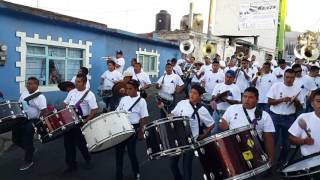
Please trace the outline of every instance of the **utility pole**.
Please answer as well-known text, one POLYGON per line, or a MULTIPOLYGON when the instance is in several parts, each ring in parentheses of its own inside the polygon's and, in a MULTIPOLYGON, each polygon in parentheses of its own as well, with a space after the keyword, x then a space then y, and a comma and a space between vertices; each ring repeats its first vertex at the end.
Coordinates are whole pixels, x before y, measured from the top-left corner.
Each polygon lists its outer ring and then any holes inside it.
POLYGON ((286 0, 279 0, 279 6, 278 23, 277 30, 276 47, 276 58, 278 59, 282 58, 284 49, 284 45, 285 31, 285 25, 286 7, 286 0))
POLYGON ((208 31, 207 33, 208 39, 211 39, 212 34, 213 30, 213 19, 214 11, 213 13, 214 9, 213 11, 214 7, 214 0, 210 0, 209 12, 208 27, 208 31))

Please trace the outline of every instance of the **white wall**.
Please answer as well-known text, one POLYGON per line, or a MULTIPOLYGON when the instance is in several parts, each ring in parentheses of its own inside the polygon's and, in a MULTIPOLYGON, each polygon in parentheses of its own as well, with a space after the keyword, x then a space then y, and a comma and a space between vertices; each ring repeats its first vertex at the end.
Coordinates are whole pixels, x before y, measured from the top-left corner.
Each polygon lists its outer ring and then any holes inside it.
MULTIPOLYGON (((258 40, 258 45, 267 49, 274 51, 276 47, 276 43, 277 27, 278 18, 276 19, 274 27, 267 29, 240 30, 238 24, 239 26, 239 17, 240 5, 244 3, 267 1, 265 0, 215 0, 215 13, 213 31, 214 29, 214 35, 244 35, 249 36, 254 35, 258 35, 260 36, 258 40)), ((277 0, 277 5, 279 4, 279 0, 277 0)))

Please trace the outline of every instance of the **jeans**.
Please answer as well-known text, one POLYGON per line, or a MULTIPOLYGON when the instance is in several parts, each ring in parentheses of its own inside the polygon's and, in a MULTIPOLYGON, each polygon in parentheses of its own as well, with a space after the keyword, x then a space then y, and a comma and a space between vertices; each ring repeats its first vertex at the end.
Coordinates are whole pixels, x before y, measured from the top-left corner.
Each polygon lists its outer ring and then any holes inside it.
POLYGON ((65 160, 69 168, 76 168, 77 165, 76 160, 76 147, 78 147, 82 155, 87 162, 88 162, 92 159, 91 158, 90 154, 86 145, 87 143, 81 131, 80 126, 78 126, 72 129, 64 135, 64 140, 65 156, 65 160))
POLYGON ((192 151, 176 156, 172 157, 170 164, 170 167, 174 177, 174 180, 191 180, 192 178, 192 167, 193 155, 194 157, 193 151, 192 151), (179 160, 181 156, 183 160, 183 166, 182 175, 179 168, 179 160))
POLYGON ((14 144, 15 144, 24 150, 25 154, 24 159, 24 161, 28 163, 33 161, 34 146, 33 142, 34 134, 34 129, 32 124, 32 120, 29 120, 23 124, 16 126, 12 131, 12 140, 14 144))
POLYGON ((286 162, 288 157, 287 157, 289 149, 289 142, 288 140, 289 134, 288 130, 296 119, 296 114, 288 115, 282 115, 276 114, 271 111, 270 114, 274 124, 275 128, 276 131, 274 135, 274 139, 276 144, 277 144, 279 140, 280 144, 280 147, 277 146, 275 152, 280 152, 279 157, 279 158, 277 161, 280 165, 285 163, 286 162))
POLYGON ((213 118, 215 122, 214 127, 212 131, 213 134, 216 134, 221 132, 219 128, 219 122, 225 111, 221 111, 218 110, 214 111, 213 116, 213 118))
POLYGON ((116 180, 123 180, 123 160, 125 149, 126 146, 127 148, 129 157, 131 164, 132 169, 135 177, 140 173, 139 163, 138 162, 136 154, 137 133, 137 131, 138 127, 139 129, 139 124, 134 124, 136 125, 133 125, 136 132, 136 133, 127 140, 123 142, 116 146, 116 180))

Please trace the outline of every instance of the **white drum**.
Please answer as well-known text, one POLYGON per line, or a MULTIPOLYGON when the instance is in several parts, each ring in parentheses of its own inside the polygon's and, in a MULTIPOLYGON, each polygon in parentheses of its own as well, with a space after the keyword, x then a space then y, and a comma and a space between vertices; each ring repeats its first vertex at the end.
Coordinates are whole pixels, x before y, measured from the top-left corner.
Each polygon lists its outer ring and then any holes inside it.
POLYGON ((135 133, 134 129, 128 119, 127 113, 123 112, 113 111, 114 112, 105 113, 91 120, 82 127, 82 132, 87 142, 88 151, 94 153, 109 149, 110 148, 124 141, 130 137, 135 133))

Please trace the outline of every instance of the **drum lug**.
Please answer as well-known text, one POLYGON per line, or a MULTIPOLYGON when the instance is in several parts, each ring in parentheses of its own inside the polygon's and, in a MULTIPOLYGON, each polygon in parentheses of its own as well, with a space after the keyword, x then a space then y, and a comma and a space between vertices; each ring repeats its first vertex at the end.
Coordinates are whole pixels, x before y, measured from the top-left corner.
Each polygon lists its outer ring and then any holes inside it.
POLYGON ((16 118, 16 115, 12 115, 11 118, 14 119, 16 118))
POLYGON ((35 126, 34 129, 35 133, 37 133, 37 129, 38 130, 35 126))
POLYGON ((68 110, 71 114, 72 111, 71 108, 68 108, 68 110))
POLYGON ((15 113, 12 111, 9 112, 13 115, 15 113))
POLYGON ((188 138, 188 141, 191 145, 192 141, 192 140, 189 136, 188 138))
POLYGON ((41 136, 42 135, 38 134, 38 138, 41 142, 41 136))
POLYGON ((236 138, 239 144, 241 141, 241 137, 238 135, 236 135, 236 138))
MULTIPOLYGON (((210 171, 210 176, 211 180, 214 180, 215 179, 215 175, 211 172, 210 171)), ((227 168, 227 170, 228 170, 228 169, 227 168)))
POLYGON ((186 120, 183 121, 183 122, 183 123, 186 128, 187 124, 186 120))
POLYGON ((197 150, 195 151, 194 152, 195 157, 199 157, 199 154, 197 150))
POLYGON ((42 121, 44 120, 44 117, 42 116, 41 115, 39 119, 42 121))
POLYGON ((175 140, 175 145, 178 146, 179 146, 178 140, 175 140))
POLYGON ((149 132, 147 131, 144 132, 145 138, 149 136, 149 132))
POLYGON ((157 125, 155 128, 158 133, 159 131, 159 127, 157 125))
POLYGON ((150 155, 152 153, 152 149, 150 148, 148 148, 147 151, 147 155, 150 155))
POLYGON ((82 135, 85 136, 85 132, 82 132, 82 135))
POLYGON ((2 123, 2 120, 0 120, 0 123, 2 123))
POLYGON ((89 144, 86 144, 86 146, 89 150, 89 144))
POLYGON ((205 149, 204 148, 200 148, 201 155, 202 153, 204 156, 205 152, 205 149))
POLYGON ((47 134, 50 136, 48 137, 52 137, 52 134, 51 133, 47 134))
POLYGON ((253 137, 256 137, 257 135, 255 131, 253 130, 250 131, 250 132, 253 137))
POLYGON ((59 118, 59 114, 56 114, 56 118, 59 118))
POLYGON ((159 144, 159 148, 161 152, 163 149, 162 144, 159 144))
POLYGON ((67 127, 63 126, 61 128, 63 131, 67 129, 65 128, 67 127))
POLYGON ((75 122, 76 125, 80 123, 79 122, 77 119, 75 122))
MULTIPOLYGON (((227 167, 226 169, 228 173, 229 176, 231 176, 231 172, 229 168, 227 167)), ((219 173, 222 174, 222 172, 219 173)))
POLYGON ((11 106, 10 101, 6 101, 8 104, 8 108, 11 109, 11 106))
POLYGON ((46 132, 49 133, 51 131, 47 128, 46 127, 46 132))
POLYGON ((206 174, 203 175, 204 180, 208 180, 206 174))
POLYGON ((253 167, 250 161, 246 161, 247 164, 250 169, 254 168, 253 167))
POLYGON ((59 123, 62 127, 63 124, 62 121, 59 121, 59 123))
POLYGON ((57 114, 57 109, 54 109, 53 112, 55 114, 57 114))
POLYGON ((172 129, 174 129, 174 125, 171 121, 170 125, 172 129))
POLYGON ((265 162, 267 162, 267 158, 268 160, 267 155, 263 154, 264 155, 261 155, 262 160, 265 162))

